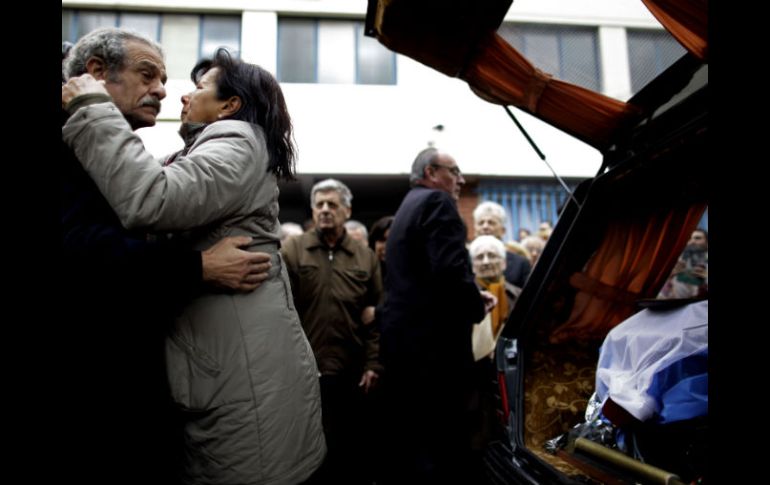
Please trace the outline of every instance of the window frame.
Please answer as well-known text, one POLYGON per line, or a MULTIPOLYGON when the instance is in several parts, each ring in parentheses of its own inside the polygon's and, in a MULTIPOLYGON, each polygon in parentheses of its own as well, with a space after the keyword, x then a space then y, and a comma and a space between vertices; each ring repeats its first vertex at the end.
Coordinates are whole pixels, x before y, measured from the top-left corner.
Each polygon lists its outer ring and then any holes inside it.
MULTIPOLYGON (((572 24, 507 21, 502 23, 498 30, 498 34, 532 63, 531 54, 527 53, 526 44, 522 50, 515 45, 505 33, 509 30, 515 35, 517 28, 522 39, 526 41, 526 35, 538 32, 555 37, 558 66, 558 72, 550 72, 556 78, 596 92, 603 92, 603 67, 601 57, 601 50, 598 25, 582 25, 572 24), (593 40, 592 53, 592 66, 594 85, 588 85, 581 82, 577 82, 572 78, 565 76, 564 72, 573 68, 577 63, 571 61, 572 57, 565 57, 565 49, 564 44, 568 41, 567 35, 581 33, 590 34, 593 40)), ((548 73, 549 66, 542 66, 534 66, 548 73)))
POLYGON ((361 42, 359 36, 363 35, 365 24, 363 19, 328 18, 292 16, 279 16, 277 22, 276 65, 276 76, 280 83, 305 84, 337 84, 319 82, 319 74, 321 70, 319 59, 319 44, 320 40, 319 27, 321 21, 332 21, 350 24, 353 28, 353 46, 354 58, 353 66, 354 72, 353 83, 338 83, 343 85, 347 84, 377 86, 396 86, 398 77, 396 53, 386 49, 390 55, 389 68, 391 74, 386 82, 371 83, 362 81, 361 68, 359 60, 361 42), (309 22, 312 29, 313 42, 311 47, 313 64, 312 80, 306 81, 297 81, 287 80, 281 68, 282 50, 282 40, 281 30, 286 27, 282 23, 287 20, 301 20, 309 22))

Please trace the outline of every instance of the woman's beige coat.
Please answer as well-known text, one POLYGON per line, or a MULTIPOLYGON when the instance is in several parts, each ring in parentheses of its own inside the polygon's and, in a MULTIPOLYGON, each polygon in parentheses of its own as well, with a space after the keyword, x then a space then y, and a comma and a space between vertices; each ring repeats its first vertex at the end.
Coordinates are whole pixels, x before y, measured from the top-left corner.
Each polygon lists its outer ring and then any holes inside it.
POLYGON ((252 293, 236 293, 214 290, 192 301, 178 318, 167 343, 167 368, 174 400, 186 411, 186 482, 205 484, 293 484, 304 481, 321 464, 326 450, 322 427, 317 365, 294 308, 289 279, 278 249, 278 190, 276 178, 266 170, 268 156, 261 128, 236 120, 216 121, 202 130, 186 152, 165 168, 149 154, 113 103, 100 103, 80 108, 63 127, 63 136, 127 228, 141 228, 157 232, 183 233, 193 248, 204 250, 224 236, 247 235, 254 238, 253 249, 273 253, 270 278, 252 293))

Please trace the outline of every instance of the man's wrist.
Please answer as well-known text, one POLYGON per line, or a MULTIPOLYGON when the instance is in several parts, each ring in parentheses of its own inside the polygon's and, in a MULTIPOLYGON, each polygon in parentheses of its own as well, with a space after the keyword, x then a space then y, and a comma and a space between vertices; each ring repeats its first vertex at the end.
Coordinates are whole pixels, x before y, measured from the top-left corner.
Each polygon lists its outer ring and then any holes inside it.
POLYGON ((200 251, 201 271, 201 282, 206 283, 210 282, 214 279, 210 267, 211 249, 200 251))

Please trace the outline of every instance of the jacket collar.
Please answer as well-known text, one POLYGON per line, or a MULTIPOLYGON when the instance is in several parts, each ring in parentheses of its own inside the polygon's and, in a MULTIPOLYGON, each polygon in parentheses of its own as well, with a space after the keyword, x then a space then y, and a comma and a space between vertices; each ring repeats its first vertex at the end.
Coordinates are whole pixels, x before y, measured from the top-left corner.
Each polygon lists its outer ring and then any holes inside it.
POLYGON ((209 123, 195 122, 191 122, 189 123, 184 123, 180 126, 179 133, 183 140, 186 148, 187 149, 192 145, 197 138, 200 133, 209 123))
POLYGON ((357 244, 356 241, 349 237, 348 237, 346 229, 343 233, 340 239, 334 247, 330 248, 323 239, 318 230, 307 231, 303 244, 304 250, 310 250, 318 248, 335 251, 341 249, 352 255, 356 249, 352 244, 357 244))
POLYGON ((190 122, 192 123, 183 123, 180 127, 178 132, 185 144, 183 149, 174 153, 167 157, 163 164, 165 166, 172 164, 178 157, 186 155, 199 135, 208 124, 206 123, 190 122))

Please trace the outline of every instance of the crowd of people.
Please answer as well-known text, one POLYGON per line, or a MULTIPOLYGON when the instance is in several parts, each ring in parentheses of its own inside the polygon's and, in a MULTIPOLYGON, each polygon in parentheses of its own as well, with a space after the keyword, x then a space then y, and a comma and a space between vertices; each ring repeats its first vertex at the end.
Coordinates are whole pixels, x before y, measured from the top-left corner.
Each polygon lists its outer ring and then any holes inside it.
MULTIPOLYGON (((155 160, 134 130, 154 125, 166 93, 163 51, 157 43, 123 29, 95 29, 62 54, 62 261, 71 279, 65 290, 65 321, 78 321, 71 372, 76 398, 72 406, 71 431, 86 437, 74 452, 89 459, 79 480, 86 483, 285 484, 472 483, 481 465, 479 452, 490 438, 493 373, 492 350, 553 228, 545 221, 534 235, 524 228, 515 240, 504 241, 507 213, 501 205, 487 200, 474 209, 472 242, 456 204, 465 179, 454 157, 433 147, 421 151, 411 164, 410 189, 395 214, 383 216, 369 228, 352 218, 354 193, 335 178, 319 181, 310 189, 311 229, 279 220, 278 181, 295 178, 292 124, 279 83, 264 68, 241 61, 223 49, 191 68, 192 92, 182 97, 181 150, 155 160), (100 334, 100 346, 85 336, 100 334)), ((706 232, 702 230, 663 290, 675 296, 697 294, 707 282, 706 232)))

